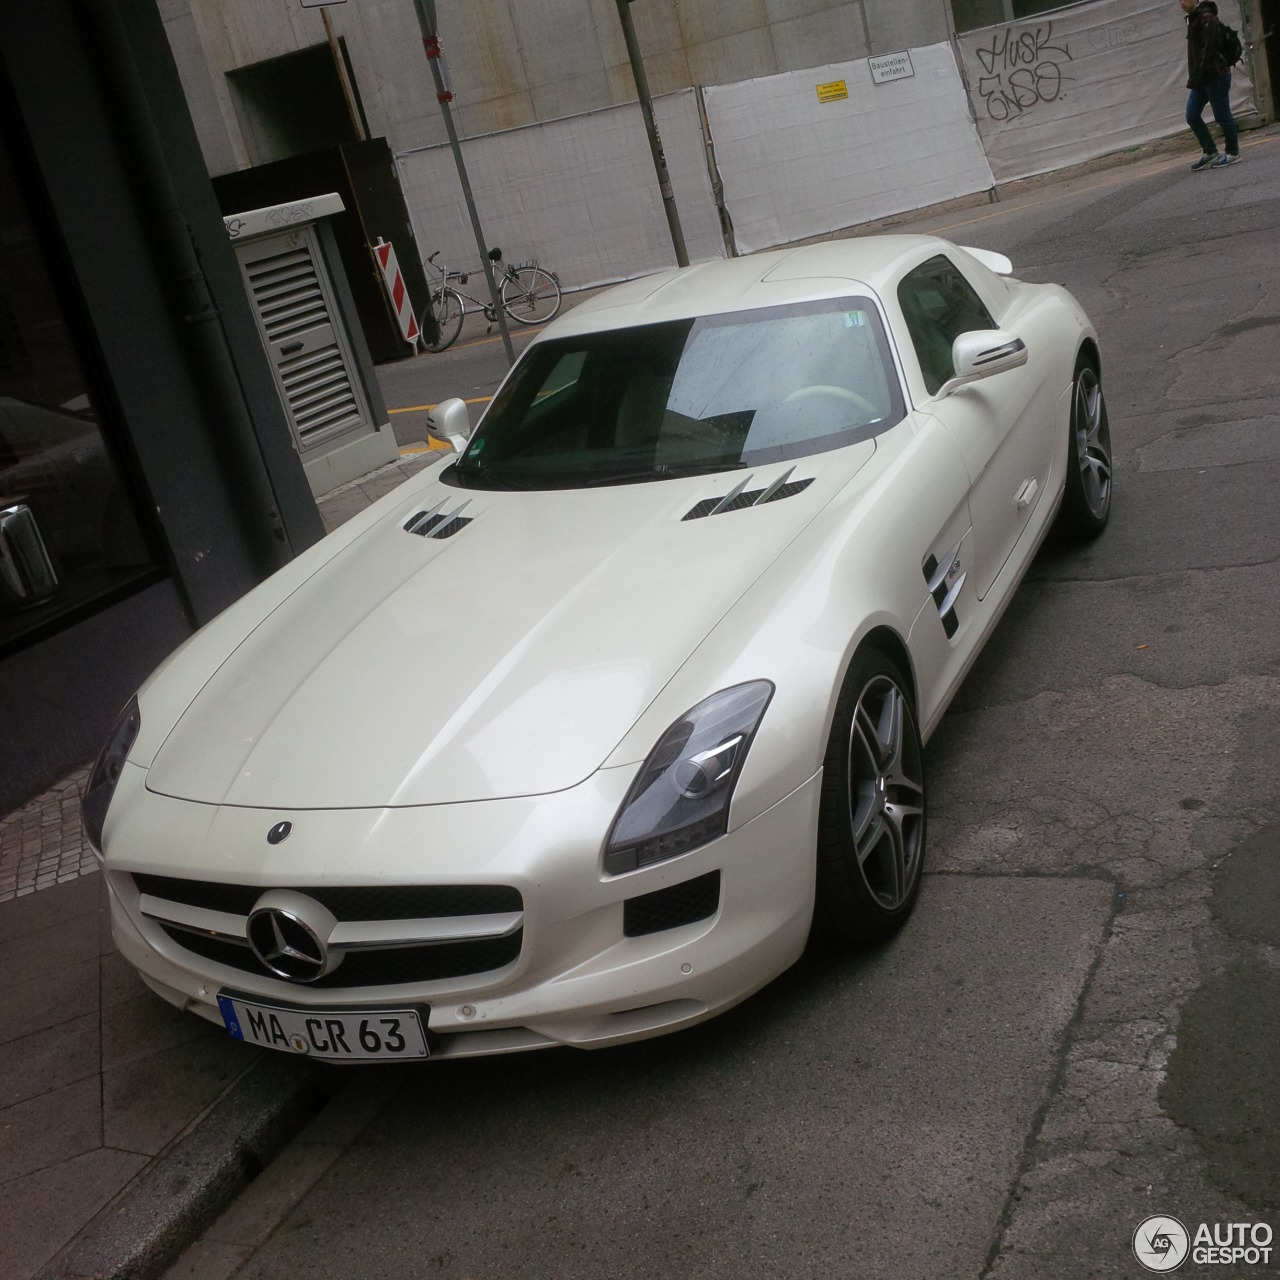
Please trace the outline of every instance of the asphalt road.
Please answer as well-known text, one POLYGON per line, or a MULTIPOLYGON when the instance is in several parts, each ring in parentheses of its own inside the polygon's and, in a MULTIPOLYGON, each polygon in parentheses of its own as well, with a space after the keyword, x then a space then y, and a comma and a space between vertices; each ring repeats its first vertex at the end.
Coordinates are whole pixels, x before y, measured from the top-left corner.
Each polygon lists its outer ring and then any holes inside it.
MULTIPOLYGON (((806 961, 731 1014, 680 1036, 592 1055, 566 1052, 355 1073, 337 1114, 359 1117, 322 1161, 297 1144, 170 1274, 314 1277, 857 1277, 1020 1280, 1139 1276, 1130 1238, 1146 1217, 1168 1213, 1189 1226, 1280 1221, 1280 454, 1280 133, 1247 136, 1242 164, 1221 172, 1189 173, 1191 156, 1147 160, 912 225, 1009 254, 1023 278, 1065 282, 1099 327, 1117 470, 1113 522, 1095 545, 1043 551, 926 753, 931 789, 930 865, 918 909, 902 936, 879 952, 845 960, 806 961)), ((500 343, 464 341, 457 350, 382 371, 390 407, 490 395, 504 368, 500 343)), ((1280 1248, 1266 1265, 1182 1265, 1178 1276, 1269 1276, 1280 1272, 1280 1248)), ((417 410, 396 416, 402 439, 412 439, 417 410)))

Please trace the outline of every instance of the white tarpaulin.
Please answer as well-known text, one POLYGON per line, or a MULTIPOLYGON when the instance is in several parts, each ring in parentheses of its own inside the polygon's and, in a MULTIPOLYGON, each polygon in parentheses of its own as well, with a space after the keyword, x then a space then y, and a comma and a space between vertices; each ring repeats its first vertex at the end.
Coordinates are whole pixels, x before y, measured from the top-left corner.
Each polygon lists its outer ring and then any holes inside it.
MULTIPOLYGON (((638 102, 596 112, 463 140, 463 155, 485 236, 513 263, 533 258, 556 273, 567 288, 614 281, 675 265, 676 260, 638 102)), ((725 256, 724 244, 706 162, 705 143, 694 89, 655 98, 655 113, 691 261, 725 256)), ((446 145, 397 154, 402 186, 422 256, 438 249, 449 268, 476 269, 478 255, 452 152, 446 145)), ((471 283, 484 290, 483 279, 477 276, 471 283)))
POLYGON ((822 234, 884 216, 987 189, 994 183, 969 111, 954 55, 947 43, 906 50, 907 58, 879 74, 893 76, 876 84, 866 58, 703 90, 727 205, 739 250, 745 252, 822 234))
MULTIPOLYGON (((1185 117, 1187 66, 1184 16, 1173 0, 1095 0, 1046 15, 966 33, 958 40, 983 143, 996 179, 1002 182, 1064 167, 1186 129, 1185 117)), ((1232 89, 1232 111, 1253 110, 1252 87, 1243 64, 1234 69, 1232 89)), ((1220 17, 1239 30, 1239 12, 1234 0, 1219 0, 1220 17)), ((1188 130, 1188 148, 1197 146, 1188 130)))

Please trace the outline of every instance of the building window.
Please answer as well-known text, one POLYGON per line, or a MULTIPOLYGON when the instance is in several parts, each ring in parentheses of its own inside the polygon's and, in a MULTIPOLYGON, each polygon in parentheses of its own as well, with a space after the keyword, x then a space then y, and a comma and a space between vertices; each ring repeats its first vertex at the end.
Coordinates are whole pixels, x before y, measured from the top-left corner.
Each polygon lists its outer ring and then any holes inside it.
POLYGON ((0 136, 0 655, 26 644, 109 597, 159 576, 157 561, 146 541, 116 465, 106 448, 95 403, 18 178, 7 141, 0 136))
POLYGON ((956 30, 961 33, 981 27, 1013 22, 1063 9, 1075 4, 1077 0, 994 0, 951 0, 956 30))

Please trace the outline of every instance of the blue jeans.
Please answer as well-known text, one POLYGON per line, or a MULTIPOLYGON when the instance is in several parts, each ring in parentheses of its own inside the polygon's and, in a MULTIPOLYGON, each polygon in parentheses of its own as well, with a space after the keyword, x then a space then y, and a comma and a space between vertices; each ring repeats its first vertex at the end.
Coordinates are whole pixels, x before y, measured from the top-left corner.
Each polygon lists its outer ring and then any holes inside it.
POLYGON ((1237 155, 1239 148, 1237 127, 1229 105, 1231 74, 1227 73, 1191 90, 1186 109, 1186 120, 1206 154, 1216 154, 1216 146, 1207 126, 1201 118, 1206 104, 1211 104, 1215 121, 1222 128, 1226 152, 1237 155))

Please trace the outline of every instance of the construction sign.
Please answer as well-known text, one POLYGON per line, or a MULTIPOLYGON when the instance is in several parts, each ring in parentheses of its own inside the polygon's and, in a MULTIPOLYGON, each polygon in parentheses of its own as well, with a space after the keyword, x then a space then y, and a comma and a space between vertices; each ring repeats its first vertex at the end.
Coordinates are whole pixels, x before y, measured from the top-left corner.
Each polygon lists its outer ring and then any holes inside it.
POLYGON ((380 269, 393 308, 396 313, 402 335, 407 342, 416 346, 420 331, 396 257, 393 245, 380 239, 371 247, 380 269))

